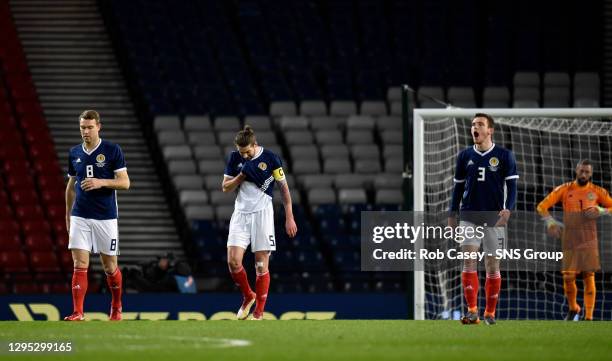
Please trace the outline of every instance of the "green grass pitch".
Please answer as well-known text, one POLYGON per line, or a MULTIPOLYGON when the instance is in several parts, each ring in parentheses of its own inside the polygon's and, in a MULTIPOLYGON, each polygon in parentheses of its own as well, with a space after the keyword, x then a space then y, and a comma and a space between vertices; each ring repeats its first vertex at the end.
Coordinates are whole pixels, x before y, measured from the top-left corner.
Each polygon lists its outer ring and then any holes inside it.
POLYGON ((95 321, 75 323, 59 322, 0 322, 1 359, 28 360, 145 360, 175 360, 184 361, 193 359, 212 360, 352 360, 459 360, 464 361, 491 360, 599 360, 610 359, 612 352, 612 322, 508 321, 500 321, 496 326, 476 325, 463 326, 456 321, 382 321, 374 320, 352 321, 329 320, 324 321, 125 321, 116 323, 95 321), (55 342, 72 341, 75 351, 69 354, 9 354, 6 349, 9 341, 55 342))

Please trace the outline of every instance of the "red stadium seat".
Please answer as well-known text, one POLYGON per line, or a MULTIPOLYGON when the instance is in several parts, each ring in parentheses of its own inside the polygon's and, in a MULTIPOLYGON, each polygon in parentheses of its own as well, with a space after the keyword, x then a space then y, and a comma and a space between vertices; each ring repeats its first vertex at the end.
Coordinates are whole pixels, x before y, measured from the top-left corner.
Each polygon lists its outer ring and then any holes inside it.
POLYGON ((64 204, 65 200, 65 187, 60 186, 55 179, 60 177, 38 177, 38 183, 42 192, 41 197, 43 201, 46 205, 64 204))
POLYGON ((32 252, 30 255, 30 259, 33 271, 41 273, 49 272, 50 273, 57 273, 61 272, 58 260, 56 256, 53 252, 32 252))
POLYGON ((41 233, 36 234, 32 234, 25 237, 25 242, 26 247, 29 252, 48 251, 53 251, 54 244, 49 234, 41 233))
MULTIPOLYGON (((0 234, 19 234, 20 228, 19 229, 19 225, 12 217, 6 217, 2 216, 1 209, 2 211, 2 205, 0 205, 0 234)), ((9 207, 10 210, 10 208, 8 205, 4 204, 5 207, 9 207)), ((11 214, 12 216, 12 212, 11 210, 11 214)))
POLYGON ((2 203, 1 205, 0 203, 0 219, 12 219, 14 215, 14 213, 11 207, 6 203, 2 203))
POLYGON ((14 286, 14 289, 15 293, 20 294, 35 294, 39 293, 43 290, 37 282, 30 282, 24 281, 22 282, 16 282, 14 286))
POLYGON ((30 220, 25 220, 21 222, 22 230, 26 236, 33 234, 43 233, 47 233, 47 234, 51 232, 51 226, 46 220, 41 218, 42 219, 30 220))
POLYGON ((9 291, 8 287, 5 282, 0 282, 0 294, 5 294, 9 293, 9 291))
POLYGON ((56 235, 56 241, 57 249, 60 250, 68 250, 69 237, 68 236, 65 232, 63 235, 56 235))
POLYGON ((52 284, 51 287, 51 292, 49 293, 60 294, 70 294, 72 289, 71 284, 71 283, 66 281, 64 282, 57 282, 52 284))
POLYGON ((66 227, 65 218, 61 220, 57 219, 54 219, 51 225, 54 233, 56 237, 61 237, 67 235, 67 231, 66 227))
POLYGON ((0 241, 0 251, 22 251, 22 245, 19 234, 15 233, 9 234, 3 232, 0 241))
POLYGON ((10 252, 0 252, 0 268, 6 273, 24 273, 29 272, 29 266, 27 257, 25 253, 17 251, 10 252))
POLYGON ((72 259, 72 255, 70 251, 66 249, 60 251, 58 251, 58 255, 60 263, 65 273, 72 273, 74 268, 74 264, 72 259))
POLYGON ((63 204, 53 204, 55 205, 51 205, 47 206, 47 214, 49 219, 54 220, 65 220, 66 210, 66 206, 63 204))
POLYGON ((29 188, 13 189, 11 193, 11 197, 14 204, 19 205, 33 205, 39 203, 38 195, 34 188, 27 187, 29 188))
POLYGON ((7 181, 6 185, 11 191, 18 190, 34 190, 36 189, 33 177, 28 173, 19 173, 18 172, 7 175, 7 181))
POLYGON ((17 218, 22 221, 40 220, 44 220, 44 214, 43 210, 41 206, 37 204, 33 205, 16 205, 16 212, 17 218))

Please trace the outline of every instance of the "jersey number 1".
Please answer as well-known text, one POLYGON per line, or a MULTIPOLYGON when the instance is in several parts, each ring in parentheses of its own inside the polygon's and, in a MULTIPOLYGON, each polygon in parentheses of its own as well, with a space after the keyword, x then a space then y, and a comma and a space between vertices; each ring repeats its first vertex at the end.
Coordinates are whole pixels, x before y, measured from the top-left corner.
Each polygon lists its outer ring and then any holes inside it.
POLYGON ((478 175, 479 175, 477 179, 479 181, 485 181, 485 172, 486 168, 484 167, 478 167, 478 175))
POLYGON ((94 165, 87 165, 86 168, 86 177, 88 178, 92 178, 94 177, 93 166, 94 165))

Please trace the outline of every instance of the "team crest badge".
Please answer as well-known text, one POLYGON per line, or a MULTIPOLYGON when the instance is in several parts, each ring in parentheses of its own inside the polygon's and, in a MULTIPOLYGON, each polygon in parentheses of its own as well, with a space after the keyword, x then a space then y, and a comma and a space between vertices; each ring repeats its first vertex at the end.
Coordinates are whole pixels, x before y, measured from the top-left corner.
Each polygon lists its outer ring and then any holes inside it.
POLYGON ((258 168, 262 170, 263 171, 265 171, 267 168, 267 164, 265 162, 261 162, 258 164, 258 168))
POLYGON ((489 169, 494 172, 497 171, 499 164, 499 160, 497 157, 493 157, 489 159, 489 169))
POLYGON ((95 164, 99 167, 104 167, 105 163, 105 158, 104 154, 100 154, 96 156, 96 160, 97 164, 95 164))
POLYGON ((587 194, 587 198, 591 201, 594 201, 596 199, 596 195, 592 192, 590 192, 587 194))

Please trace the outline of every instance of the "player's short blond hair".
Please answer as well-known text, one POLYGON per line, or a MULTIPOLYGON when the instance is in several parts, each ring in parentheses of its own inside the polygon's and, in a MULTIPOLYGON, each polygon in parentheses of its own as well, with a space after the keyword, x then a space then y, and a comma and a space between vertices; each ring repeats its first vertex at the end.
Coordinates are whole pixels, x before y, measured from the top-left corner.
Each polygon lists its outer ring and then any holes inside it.
POLYGON ((79 119, 91 120, 92 119, 96 121, 96 123, 100 123, 100 117, 98 112, 94 110, 85 110, 80 114, 79 119))

